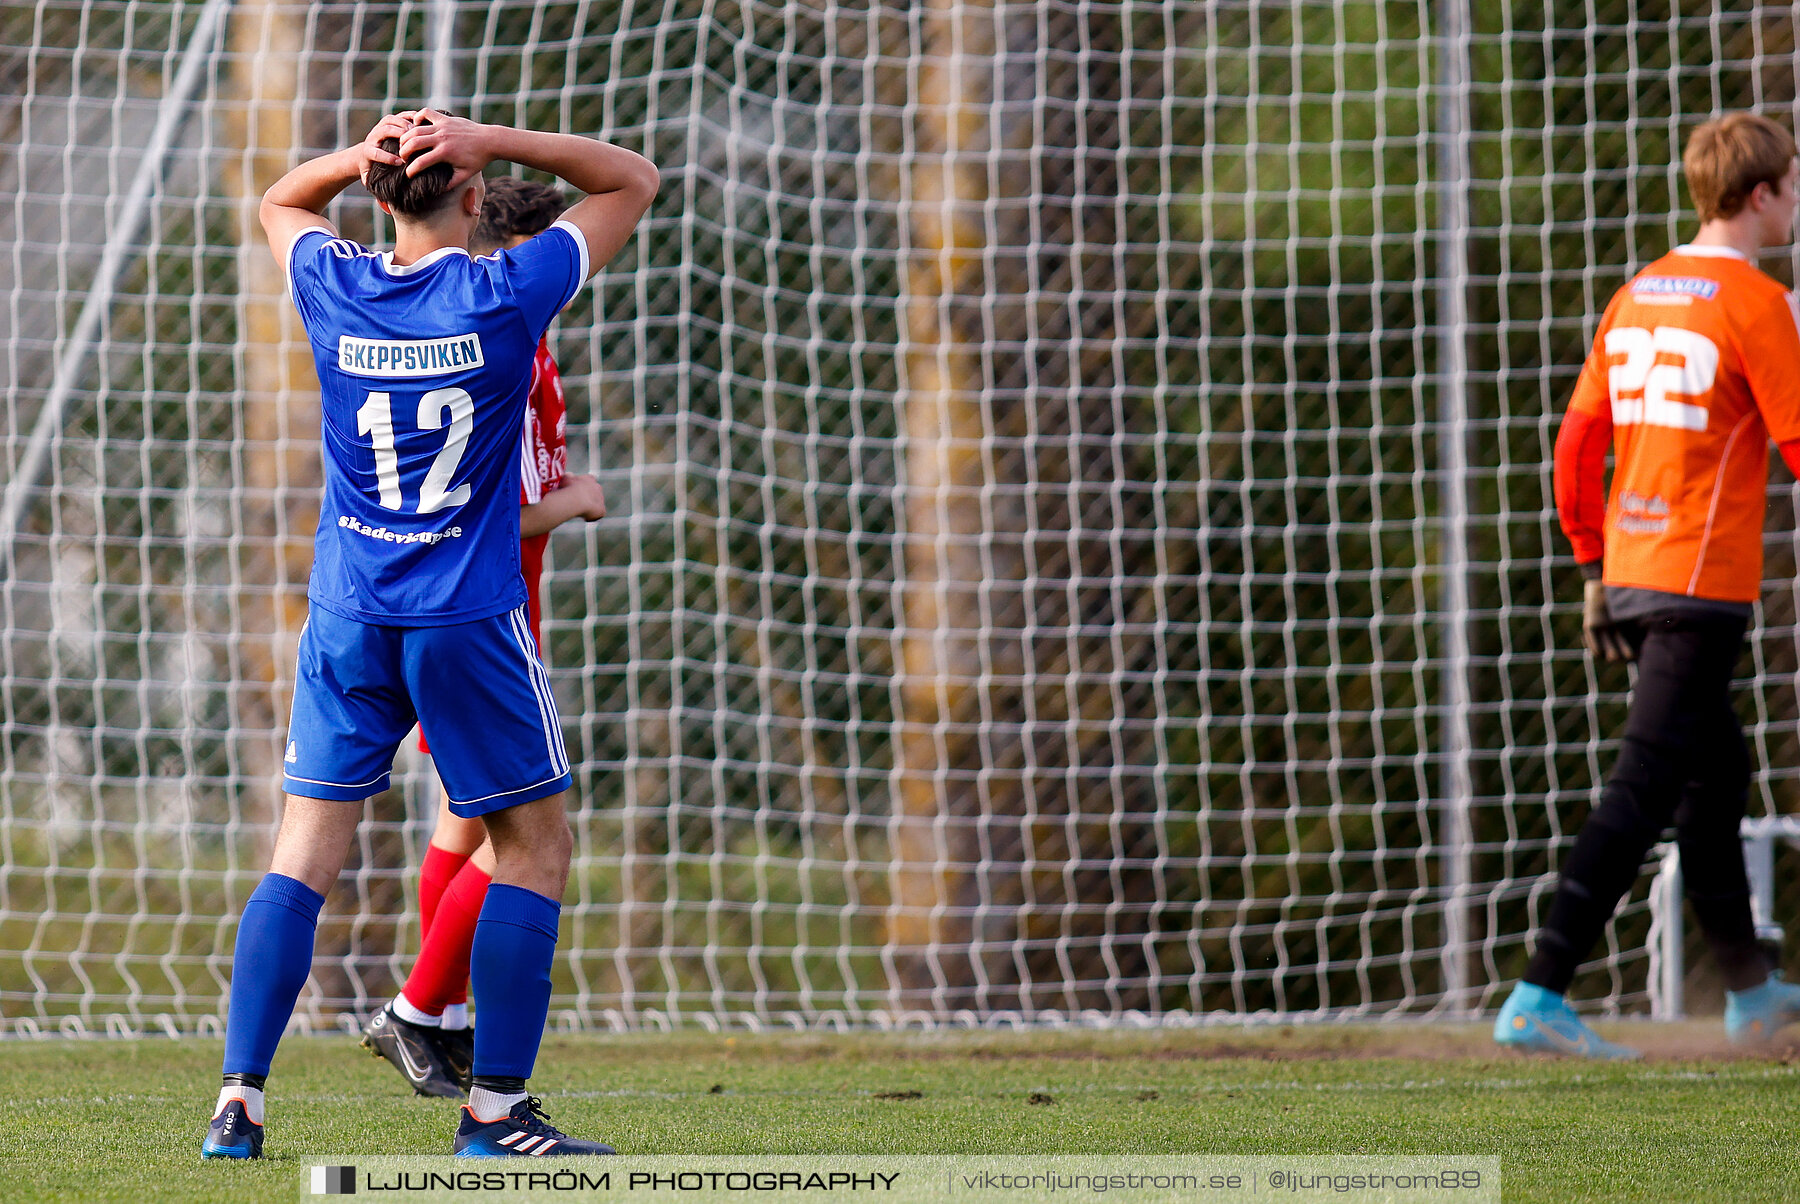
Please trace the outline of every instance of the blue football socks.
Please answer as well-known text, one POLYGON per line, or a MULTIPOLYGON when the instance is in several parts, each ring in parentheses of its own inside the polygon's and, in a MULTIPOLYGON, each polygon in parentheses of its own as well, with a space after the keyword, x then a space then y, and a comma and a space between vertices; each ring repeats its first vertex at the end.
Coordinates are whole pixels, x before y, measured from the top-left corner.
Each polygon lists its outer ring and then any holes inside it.
POLYGON ((270 872, 260 881, 245 906, 238 930, 234 952, 223 1070, 227 1074, 267 1075, 275 1050, 311 968, 317 919, 325 898, 296 879, 270 872))
POLYGON ((494 883, 489 887, 476 925, 470 964, 471 982, 477 1016, 472 1071, 474 1078, 530 1078, 547 1019, 551 989, 550 973, 558 936, 560 903, 543 895, 510 884, 494 883))

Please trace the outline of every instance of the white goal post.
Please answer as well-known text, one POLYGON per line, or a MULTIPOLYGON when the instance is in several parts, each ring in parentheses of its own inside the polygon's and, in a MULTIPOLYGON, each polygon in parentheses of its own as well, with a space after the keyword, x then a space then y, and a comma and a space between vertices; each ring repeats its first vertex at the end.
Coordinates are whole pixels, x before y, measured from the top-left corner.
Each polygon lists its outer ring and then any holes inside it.
MULTIPOLYGON (((1795 21, 1786 6, 1751 4, 1686 15, 1625 0, 1239 0, 669 0, 661 4, 48 0, 4 10, 0 177, 0 475, 0 1034, 217 1031, 237 914, 265 865, 316 506, 318 403, 305 340, 255 225, 255 198, 294 162, 360 137, 383 111, 432 97, 476 118, 587 133, 643 150, 665 183, 638 236, 559 319, 551 338, 571 395, 571 466, 601 476, 612 515, 553 537, 544 637, 580 798, 552 1015, 564 1027, 1180 1024, 1480 1013, 1516 978, 1562 857, 1614 752, 1629 679, 1580 651, 1577 581, 1550 502, 1550 452, 1562 407, 1605 299, 1638 267, 1692 231, 1677 160, 1684 132, 1726 108, 1795 119, 1795 21)), ((413 887, 433 807, 429 765, 408 748, 328 902, 298 1024, 332 1029, 388 995, 418 944, 413 887)), ((1739 693, 1757 764, 1752 816, 1775 817, 1796 773, 1793 488, 1772 482, 1767 585, 1739 693)), ((1709 989, 1699 949, 1653 943, 1649 872, 1575 986, 1587 1008, 1665 1012, 1673 953, 1692 1001, 1709 989)), ((387 237, 371 200, 353 188, 332 211, 349 238, 387 237)), ((1796 910, 1782 845, 1768 878, 1775 921, 1796 910)))

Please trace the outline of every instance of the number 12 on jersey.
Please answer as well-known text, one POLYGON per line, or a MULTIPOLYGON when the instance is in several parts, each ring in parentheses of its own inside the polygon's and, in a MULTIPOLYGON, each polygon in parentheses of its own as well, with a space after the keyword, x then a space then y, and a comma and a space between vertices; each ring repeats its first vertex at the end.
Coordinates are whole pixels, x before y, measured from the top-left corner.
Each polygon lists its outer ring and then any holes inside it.
MULTIPOLYGON (((452 387, 433 390, 419 398, 415 424, 420 431, 441 431, 448 411, 449 423, 447 436, 420 485, 416 514, 427 514, 468 503, 472 492, 468 483, 449 489, 474 427, 474 401, 466 390, 452 387)), ((358 434, 372 437, 380 506, 389 510, 402 511, 405 507, 396 446, 392 395, 386 392, 371 392, 357 412, 358 434)))

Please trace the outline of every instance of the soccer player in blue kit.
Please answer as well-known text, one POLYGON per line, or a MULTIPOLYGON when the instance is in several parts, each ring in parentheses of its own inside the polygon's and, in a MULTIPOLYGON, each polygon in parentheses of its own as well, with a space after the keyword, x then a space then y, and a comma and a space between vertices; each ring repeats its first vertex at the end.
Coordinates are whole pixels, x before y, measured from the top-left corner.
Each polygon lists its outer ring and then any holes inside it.
POLYGON ((657 190, 658 172, 641 155, 584 137, 509 129, 422 110, 385 116, 362 143, 300 165, 266 192, 259 216, 309 337, 320 381, 325 481, 286 752, 285 807, 269 870, 246 904, 235 944, 221 1091, 202 1150, 206 1157, 258 1158, 263 1149, 264 1085, 280 1037, 310 970, 318 912, 345 859, 366 798, 386 789, 396 748, 418 720, 429 729, 453 812, 485 822, 497 865, 476 928, 470 974, 478 1015, 470 1092, 453 1145, 460 1156, 612 1154, 610 1147, 559 1133, 526 1091, 547 1017, 552 963, 572 845, 564 804, 572 782, 553 697, 529 629, 519 550, 520 435, 533 359, 548 323, 625 243, 657 190), (466 251, 485 195, 481 169, 497 159, 548 172, 586 194, 551 227, 519 247, 475 260, 466 251), (381 255, 341 237, 322 215, 330 201, 359 177, 396 222, 395 250, 381 255))

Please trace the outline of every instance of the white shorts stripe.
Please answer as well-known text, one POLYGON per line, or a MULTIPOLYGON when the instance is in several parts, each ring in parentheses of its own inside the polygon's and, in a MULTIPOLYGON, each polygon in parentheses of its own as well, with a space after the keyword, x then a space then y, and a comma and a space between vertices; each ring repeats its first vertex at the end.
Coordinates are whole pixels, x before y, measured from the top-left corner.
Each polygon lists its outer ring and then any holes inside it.
POLYGON ((568 772, 568 762, 562 739, 557 713, 549 682, 531 635, 526 607, 519 607, 510 616, 514 638, 525 658, 532 688, 538 702, 540 717, 543 722, 547 748, 553 769, 559 774, 568 772))
POLYGON ((390 775, 385 773, 365 782, 357 783, 342 783, 301 777, 293 773, 284 772, 284 780, 309 785, 351 790, 371 788, 390 775))
POLYGON ((525 786, 473 798, 450 798, 453 804, 464 806, 472 806, 487 802, 497 798, 502 798, 525 793, 536 790, 551 783, 559 781, 568 772, 564 770, 556 773, 549 777, 525 786))
POLYGON ((527 611, 522 607, 511 613, 510 618, 514 637, 525 656, 531 687, 538 702, 541 720, 544 724, 547 749, 553 770, 559 774, 567 770, 556 708, 542 664, 531 636, 527 611))
POLYGON ((520 632, 525 639, 530 664, 550 715, 550 742, 555 764, 559 772, 566 773, 571 770, 560 726, 560 718, 547 670, 536 642, 532 637, 527 607, 521 607, 517 612, 520 632))

